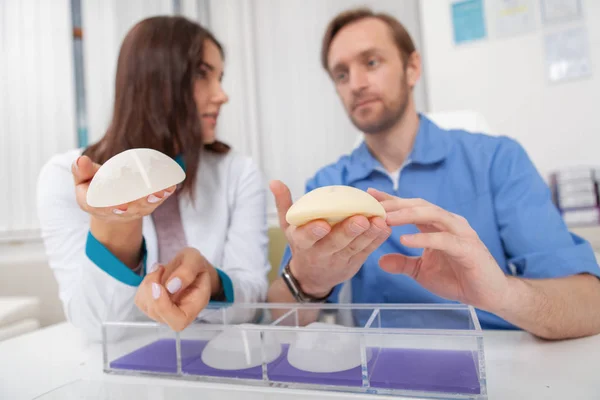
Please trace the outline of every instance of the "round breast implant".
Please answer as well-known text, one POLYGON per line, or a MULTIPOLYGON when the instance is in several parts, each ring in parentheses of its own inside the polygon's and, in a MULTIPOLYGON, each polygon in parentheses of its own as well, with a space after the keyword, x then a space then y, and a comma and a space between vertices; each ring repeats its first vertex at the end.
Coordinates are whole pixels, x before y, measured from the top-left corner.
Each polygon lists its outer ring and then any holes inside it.
POLYGON ((332 226, 353 215, 362 215, 368 218, 376 216, 385 218, 386 213, 382 205, 372 196, 368 193, 359 189, 349 186, 336 185, 317 188, 307 193, 295 202, 289 209, 286 215, 286 220, 290 225, 297 226, 303 225, 314 220, 322 219, 328 222, 332 226))
MULTIPOLYGON (((250 326, 250 324, 231 325, 208 342, 201 355, 202 362, 212 368, 224 370, 237 370, 255 367, 262 364, 260 330, 243 330, 244 327, 250 326)), ((281 345, 273 333, 264 332, 264 343, 266 362, 270 363, 279 357, 281 353, 281 345)))
MULTIPOLYGON (((353 334, 337 332, 342 326, 316 322, 306 326, 306 328, 311 328, 327 329, 329 332, 300 332, 296 333, 296 339, 290 346, 288 353, 288 361, 294 368, 308 372, 319 373, 328 373, 339 372, 355 368, 361 365, 360 344, 360 338, 358 334, 353 334)), ((371 358, 372 353, 369 348, 367 351, 367 361, 371 358)))
POLYGON ((151 149, 139 148, 124 151, 107 160, 99 169, 91 181, 87 194, 87 203, 93 207, 112 207, 131 202, 180 183, 185 179, 185 172, 172 158, 158 151, 151 149))

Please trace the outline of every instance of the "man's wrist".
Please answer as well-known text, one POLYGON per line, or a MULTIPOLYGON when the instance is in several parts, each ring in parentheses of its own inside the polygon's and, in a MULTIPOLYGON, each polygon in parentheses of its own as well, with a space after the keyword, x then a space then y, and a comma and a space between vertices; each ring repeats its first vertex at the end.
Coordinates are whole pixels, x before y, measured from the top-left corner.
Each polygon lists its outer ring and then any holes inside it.
POLYGON ((523 306, 523 299, 528 296, 527 293, 528 285, 522 279, 510 276, 507 276, 507 288, 502 294, 502 300, 492 303, 487 311, 497 315, 504 319, 510 318, 515 312, 515 310, 523 306))
POLYGON ((303 292, 308 295, 312 297, 319 298, 323 298, 327 296, 332 290, 332 288, 327 289, 325 290, 317 288, 313 288, 309 287, 306 290, 300 282, 300 286, 303 292))
POLYGON ((303 280, 301 276, 299 277, 298 273, 292 258, 289 263, 289 268, 291 273, 298 284, 303 293, 312 297, 317 298, 323 298, 327 296, 333 290, 333 286, 327 288, 311 285, 305 280, 303 280))

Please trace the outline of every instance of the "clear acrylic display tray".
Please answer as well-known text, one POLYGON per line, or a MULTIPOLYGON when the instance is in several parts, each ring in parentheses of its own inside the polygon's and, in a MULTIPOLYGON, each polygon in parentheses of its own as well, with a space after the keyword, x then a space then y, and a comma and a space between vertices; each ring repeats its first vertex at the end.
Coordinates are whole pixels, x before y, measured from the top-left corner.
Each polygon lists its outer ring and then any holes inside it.
POLYGON ((236 304, 210 304, 198 320, 179 334, 156 322, 106 322, 103 327, 103 342, 104 370, 109 373, 135 375, 153 375, 183 379, 261 386, 377 394, 424 398, 465 399, 487 399, 483 336, 476 313, 472 307, 458 304, 405 305, 397 304, 236 304))

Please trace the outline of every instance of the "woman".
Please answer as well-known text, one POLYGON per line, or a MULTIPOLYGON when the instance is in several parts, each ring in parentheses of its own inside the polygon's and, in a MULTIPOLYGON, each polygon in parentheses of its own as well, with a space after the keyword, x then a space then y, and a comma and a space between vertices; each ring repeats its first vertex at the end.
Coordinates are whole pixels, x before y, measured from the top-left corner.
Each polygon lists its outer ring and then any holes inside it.
MULTIPOLYGON (((123 42, 118 59, 114 108, 111 122, 103 138, 85 150, 74 150, 54 157, 42 169, 38 185, 38 212, 49 263, 55 274, 67 318, 93 339, 100 338, 102 321, 130 321, 144 314, 179 331, 193 321, 210 300, 232 302, 263 302, 267 288, 266 275, 270 268, 267 257, 266 195, 259 170, 251 160, 231 151, 228 146, 215 139, 215 128, 221 106, 229 100, 220 85, 223 75, 223 49, 213 35, 197 24, 180 17, 153 17, 134 25, 123 42), (102 163, 117 154, 131 148, 152 148, 175 158, 186 171, 186 178, 179 188, 172 187, 131 203, 108 209, 92 208, 86 204, 86 192, 90 181, 102 163)), ((239 315, 233 318, 239 322, 250 320, 253 315, 239 315)))

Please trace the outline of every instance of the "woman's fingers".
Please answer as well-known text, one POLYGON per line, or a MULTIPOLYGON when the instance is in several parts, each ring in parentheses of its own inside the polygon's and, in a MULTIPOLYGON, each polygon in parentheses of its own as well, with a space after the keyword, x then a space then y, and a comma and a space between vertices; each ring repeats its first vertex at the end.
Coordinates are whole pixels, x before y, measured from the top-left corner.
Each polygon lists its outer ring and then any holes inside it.
POLYGON ((166 293, 161 292, 155 302, 155 308, 156 312, 162 319, 167 324, 175 331, 179 332, 186 328, 190 323, 194 321, 200 312, 205 308, 209 301, 210 297, 210 280, 207 272, 200 274, 197 278, 187 289, 184 296, 182 296, 178 303, 173 302, 166 293))
POLYGON ((183 296, 190 290, 192 285, 198 277, 198 275, 211 268, 207 261, 197 249, 189 247, 181 250, 166 266, 166 271, 162 278, 162 283, 166 288, 170 295, 172 300, 178 304, 183 296))
POLYGON ((187 323, 191 323, 208 304, 210 300, 211 295, 210 276, 208 272, 204 272, 199 274, 196 280, 190 285, 182 296, 178 303, 181 310, 185 315, 189 316, 187 323))
POLYGON ((182 292, 188 288, 197 278, 200 273, 204 270, 203 265, 199 265, 197 259, 193 258, 186 259, 186 258, 176 258, 166 266, 167 272, 163 278, 163 282, 168 292, 172 295, 182 292))
POLYGON ((154 298, 160 296, 161 291, 163 291, 162 285, 160 285, 160 281, 164 272, 164 267, 163 267, 156 264, 150 269, 139 287, 135 297, 134 302, 139 309, 150 318, 160 323, 164 323, 163 319, 157 314, 154 305, 154 298))
POLYGON ((147 275, 141 285, 136 296, 136 305, 151 318, 158 322, 168 324, 174 331, 182 331, 187 325, 187 317, 171 299, 165 287, 161 284, 162 276, 165 270, 164 266, 158 266, 157 270, 147 275))
POLYGON ((85 211, 95 216, 106 220, 121 221, 128 221, 141 218, 150 214, 170 196, 175 192, 175 186, 156 192, 145 197, 132 202, 112 207, 97 208, 88 206, 86 199, 89 186, 89 182, 81 184, 77 187, 77 194, 78 202, 85 211))
POLYGON ((142 217, 150 214, 170 196, 175 192, 175 185, 166 189, 151 194, 143 198, 138 199, 132 202, 114 207, 102 209, 106 214, 111 213, 124 216, 133 216, 142 217))
POLYGON ((151 306, 152 310, 172 329, 178 332, 184 329, 188 324, 186 323, 187 317, 177 306, 171 299, 164 287, 158 283, 152 282, 152 288, 153 302, 151 306))
POLYGON ((90 181, 96 173, 100 167, 100 165, 92 162, 90 158, 86 156, 81 156, 77 158, 73 164, 71 169, 75 185, 78 185, 86 183, 90 181))
POLYGON ((137 200, 134 204, 140 206, 140 208, 153 209, 157 207, 152 205, 154 205, 165 200, 174 193, 176 186, 172 186, 168 188, 151 194, 144 199, 137 200))
POLYGON ((146 315, 155 320, 166 324, 176 331, 180 331, 189 325, 206 306, 210 299, 211 292, 210 273, 202 263, 204 259, 197 250, 188 248, 178 254, 166 267, 158 264, 150 268, 136 295, 135 303, 146 315))

